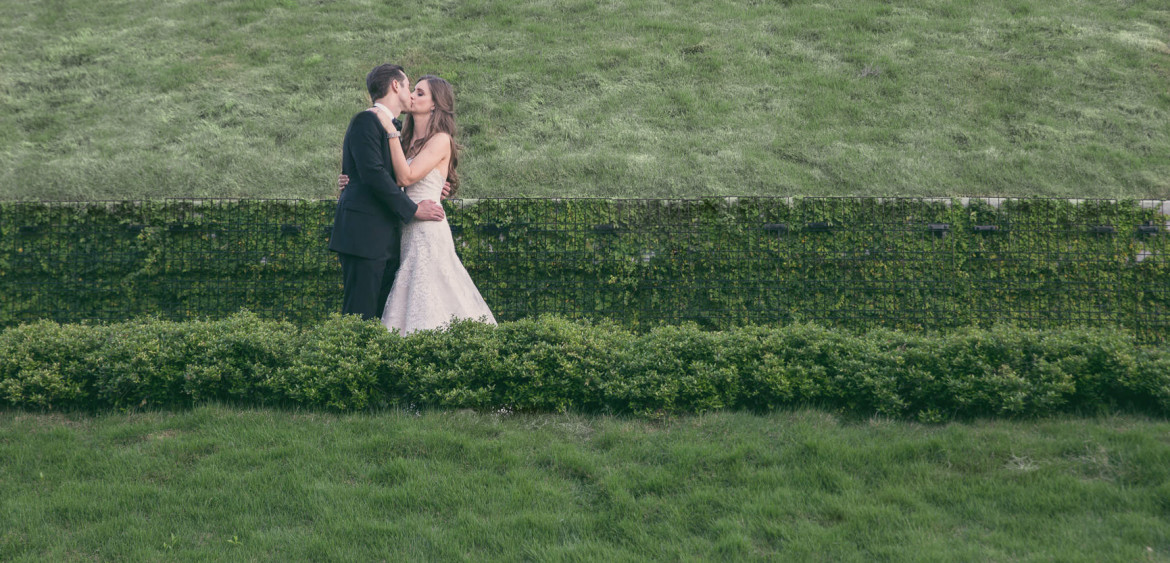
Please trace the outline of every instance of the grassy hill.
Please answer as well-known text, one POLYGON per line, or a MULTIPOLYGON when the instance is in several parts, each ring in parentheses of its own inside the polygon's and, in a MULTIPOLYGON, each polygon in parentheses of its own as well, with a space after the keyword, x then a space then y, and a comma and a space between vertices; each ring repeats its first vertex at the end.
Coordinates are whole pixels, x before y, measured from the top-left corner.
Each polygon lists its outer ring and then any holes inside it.
POLYGON ((379 62, 400 62, 413 77, 435 72, 454 83, 466 152, 461 164, 465 197, 554 195, 636 197, 732 195, 1027 195, 1099 197, 1170 197, 1170 9, 1165 1, 871 1, 511 0, 429 1, 165 0, 9 0, 0 8, 0 199, 86 199, 194 196, 334 197, 341 136, 350 116, 365 107, 364 74, 379 62))

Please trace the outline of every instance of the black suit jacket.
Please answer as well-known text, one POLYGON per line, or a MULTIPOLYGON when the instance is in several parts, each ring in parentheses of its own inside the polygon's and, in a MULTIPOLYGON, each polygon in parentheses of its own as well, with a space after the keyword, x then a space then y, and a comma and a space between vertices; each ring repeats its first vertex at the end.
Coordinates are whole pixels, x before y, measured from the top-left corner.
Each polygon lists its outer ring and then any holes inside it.
POLYGON ((417 206, 396 183, 388 145, 389 136, 376 115, 370 111, 363 111, 352 117, 343 142, 342 172, 350 178, 338 201, 332 234, 328 248, 333 251, 374 260, 384 260, 399 255, 401 225, 413 218, 417 206))

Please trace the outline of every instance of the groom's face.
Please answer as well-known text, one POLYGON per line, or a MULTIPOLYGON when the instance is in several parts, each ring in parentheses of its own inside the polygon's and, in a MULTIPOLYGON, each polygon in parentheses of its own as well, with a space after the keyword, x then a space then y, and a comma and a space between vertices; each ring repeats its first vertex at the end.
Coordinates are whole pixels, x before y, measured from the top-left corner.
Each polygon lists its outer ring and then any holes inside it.
POLYGON ((402 81, 398 83, 399 87, 397 94, 399 100, 404 111, 410 111, 410 105, 411 91, 409 79, 404 73, 404 77, 402 81))

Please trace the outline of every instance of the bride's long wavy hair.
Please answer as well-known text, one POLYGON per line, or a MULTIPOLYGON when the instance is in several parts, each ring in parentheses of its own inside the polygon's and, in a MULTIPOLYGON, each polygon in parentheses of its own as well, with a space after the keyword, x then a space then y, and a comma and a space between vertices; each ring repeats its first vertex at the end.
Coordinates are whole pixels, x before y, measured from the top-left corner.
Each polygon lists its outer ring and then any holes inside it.
POLYGON ((403 122, 401 141, 405 155, 409 158, 415 156, 426 144, 435 133, 442 132, 447 133, 451 139, 451 153, 448 170, 446 177, 451 187, 449 197, 454 197, 459 187, 459 180, 456 170, 458 159, 458 153, 461 147, 456 140, 457 131, 453 89, 447 81, 434 75, 427 75, 420 78, 418 82, 427 81, 435 106, 426 130, 420 138, 412 142, 414 134, 413 116, 408 113, 403 122))

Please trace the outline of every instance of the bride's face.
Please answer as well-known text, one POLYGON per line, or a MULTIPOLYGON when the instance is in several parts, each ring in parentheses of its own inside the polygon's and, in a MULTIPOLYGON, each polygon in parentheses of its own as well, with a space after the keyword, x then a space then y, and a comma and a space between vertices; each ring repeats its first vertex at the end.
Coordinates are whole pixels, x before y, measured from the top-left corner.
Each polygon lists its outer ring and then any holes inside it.
POLYGON ((430 87, 426 80, 421 80, 415 85, 415 89, 411 95, 410 112, 416 114, 426 114, 430 112, 434 109, 434 102, 431 96, 430 87))

